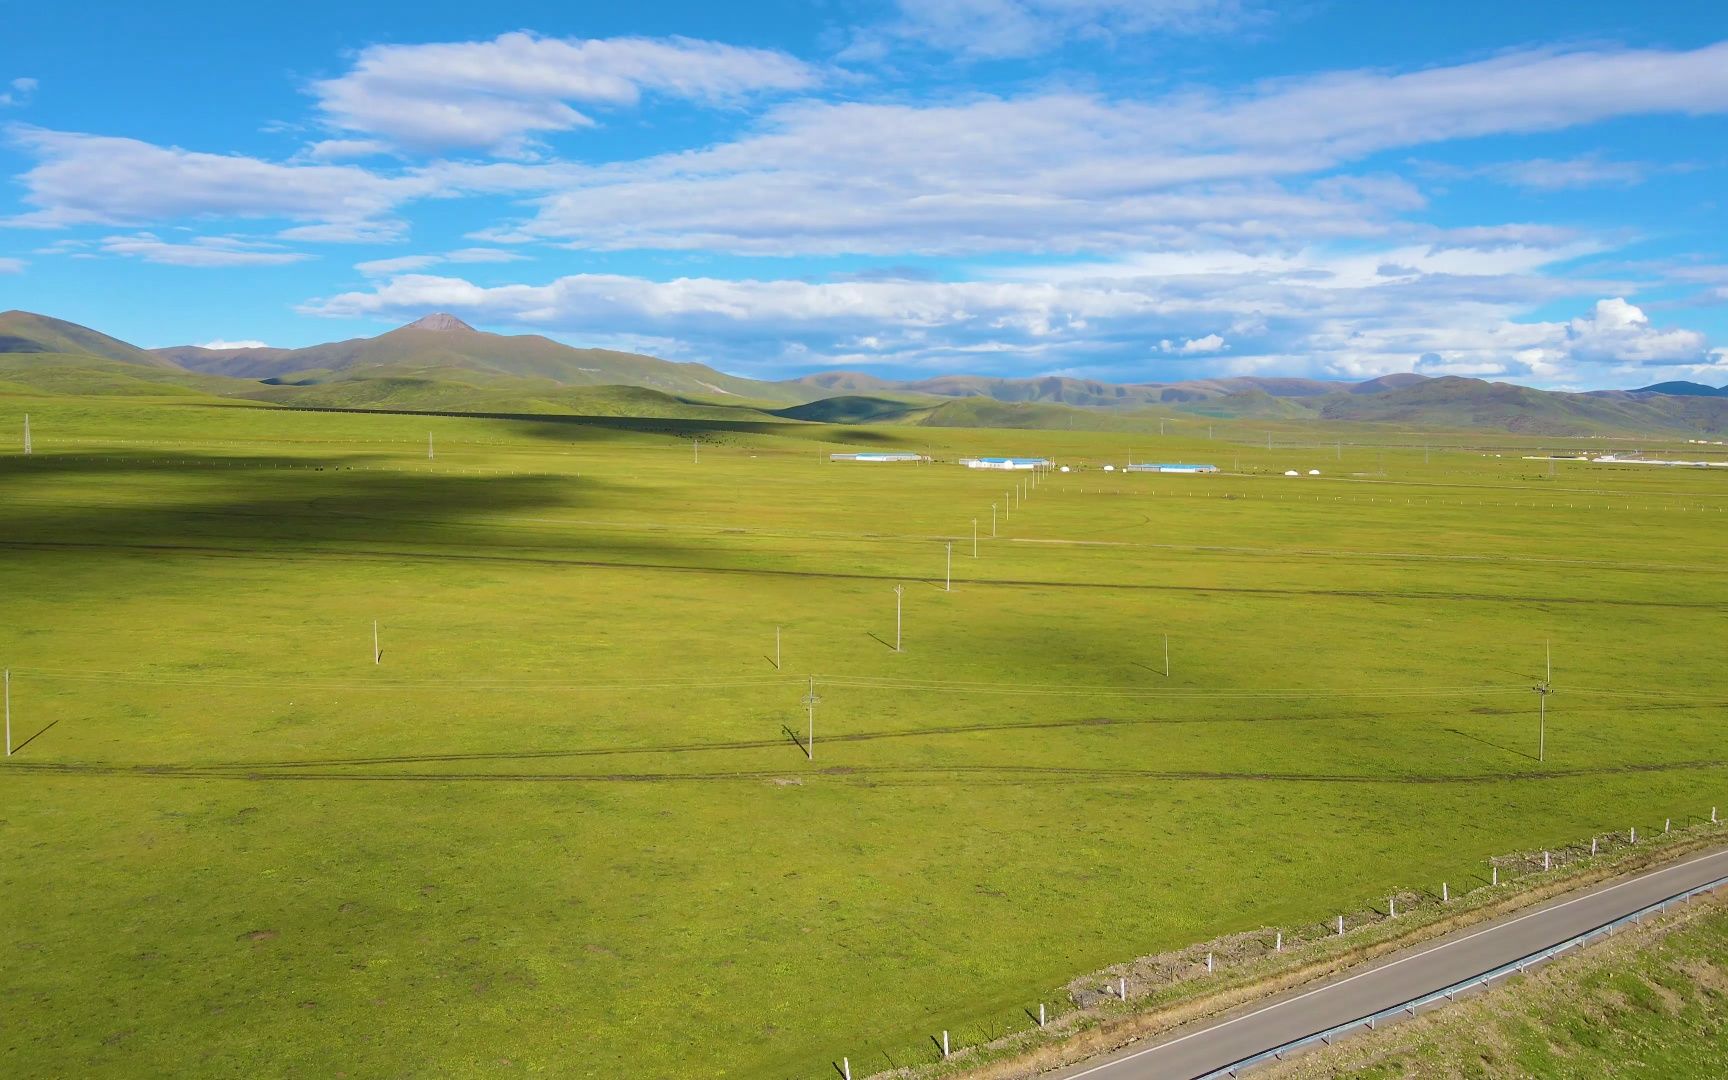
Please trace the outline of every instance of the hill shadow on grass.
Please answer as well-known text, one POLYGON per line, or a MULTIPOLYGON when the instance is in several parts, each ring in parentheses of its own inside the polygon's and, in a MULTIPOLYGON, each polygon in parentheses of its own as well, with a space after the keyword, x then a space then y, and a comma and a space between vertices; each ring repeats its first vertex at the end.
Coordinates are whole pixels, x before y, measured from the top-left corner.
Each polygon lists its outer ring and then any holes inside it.
MULTIPOLYGON (((789 419, 785 421, 616 415, 593 415, 284 405, 279 408, 290 411, 406 417, 414 416, 501 421, 522 424, 518 430, 523 436, 563 442, 612 441, 638 436, 695 439, 712 444, 740 443, 752 436, 816 443, 875 446, 909 446, 920 443, 917 439, 895 433, 789 419)), ((214 402, 176 402, 187 408, 257 408, 253 406, 214 402)), ((696 405, 696 399, 680 399, 696 405)), ((698 403, 712 408, 711 402, 698 403)))

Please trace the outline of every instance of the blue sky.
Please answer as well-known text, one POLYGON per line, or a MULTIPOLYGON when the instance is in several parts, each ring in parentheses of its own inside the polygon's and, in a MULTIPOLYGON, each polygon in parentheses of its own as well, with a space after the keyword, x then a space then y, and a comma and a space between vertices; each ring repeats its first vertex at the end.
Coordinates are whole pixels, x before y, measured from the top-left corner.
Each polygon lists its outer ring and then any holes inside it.
POLYGON ((1257 2, 1253 0, 887 0, 883 2, 408 5, 391 3, 52 5, 0 1, 0 305, 68 318, 147 346, 238 341, 294 346, 375 333, 436 309, 483 327, 697 361, 764 378, 838 367, 909 377, 958 372, 1161 381, 1232 374, 1368 377, 1392 371, 1477 375, 1551 387, 1630 387, 1673 377, 1728 384, 1728 5, 1691 3, 1257 2))

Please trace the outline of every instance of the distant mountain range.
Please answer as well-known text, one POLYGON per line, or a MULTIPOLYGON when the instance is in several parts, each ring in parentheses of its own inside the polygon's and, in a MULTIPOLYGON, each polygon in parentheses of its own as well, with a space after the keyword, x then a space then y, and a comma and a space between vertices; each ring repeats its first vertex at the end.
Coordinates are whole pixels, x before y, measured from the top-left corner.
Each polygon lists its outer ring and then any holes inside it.
POLYGON ((1483 428, 1558 435, 1660 431, 1718 435, 1728 428, 1728 388, 1674 381, 1629 391, 1557 392, 1467 378, 1395 374, 1360 382, 1266 377, 1234 377, 1169 383, 1121 384, 1054 376, 1024 380, 960 375, 896 382, 861 373, 828 371, 775 383, 729 375, 707 366, 609 350, 574 348, 538 335, 499 335, 476 330, 450 314, 434 314, 384 334, 298 349, 177 347, 146 350, 73 323, 23 311, 0 312, 0 392, 216 396, 306 407, 371 408, 457 412, 588 414, 947 426, 1143 431, 1171 418, 1357 421, 1450 428, 1483 428))

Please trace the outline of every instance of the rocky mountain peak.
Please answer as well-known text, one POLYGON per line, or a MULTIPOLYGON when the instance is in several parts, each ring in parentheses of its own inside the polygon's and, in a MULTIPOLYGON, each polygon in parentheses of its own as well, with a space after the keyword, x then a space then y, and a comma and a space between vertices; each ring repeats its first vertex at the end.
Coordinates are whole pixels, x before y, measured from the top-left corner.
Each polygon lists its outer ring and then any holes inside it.
POLYGON ((416 329, 445 332, 454 331, 463 331, 474 332, 474 328, 455 316, 447 313, 432 313, 406 325, 403 329, 416 329))

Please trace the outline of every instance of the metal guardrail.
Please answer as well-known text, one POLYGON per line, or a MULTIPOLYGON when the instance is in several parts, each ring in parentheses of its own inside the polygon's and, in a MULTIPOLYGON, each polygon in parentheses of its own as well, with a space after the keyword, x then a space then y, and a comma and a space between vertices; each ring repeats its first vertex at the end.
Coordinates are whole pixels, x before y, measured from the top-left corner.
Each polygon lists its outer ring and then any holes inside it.
POLYGON ((1727 875, 1640 909, 1577 935, 1567 940, 1443 988, 1255 1054, 1204 1075, 1197 1080, 1222 1080, 1236 1077, 1240 1072, 1274 1060, 1281 1060, 1287 1054, 1319 1044, 1329 1045, 1332 1040, 1362 1028, 1373 1030, 1378 1021, 1414 1016, 1425 1007, 1443 1000, 1452 1002, 1459 994, 1489 986, 1496 978, 1521 973, 1568 950, 1580 947, 1599 937, 1605 936, 1626 925, 1640 922, 1643 917, 1664 913, 1672 906, 1690 901, 1693 897, 1728 885, 1727 875))

